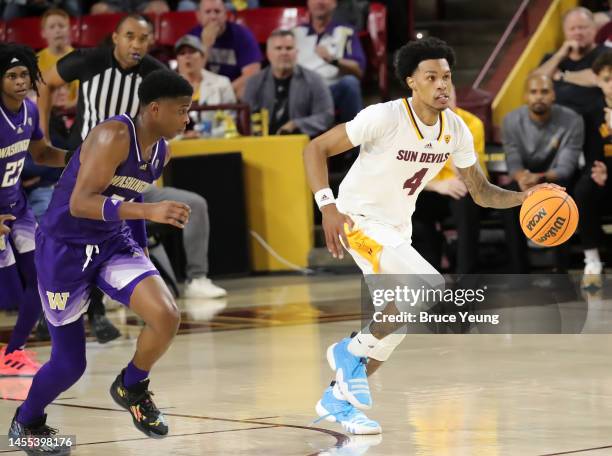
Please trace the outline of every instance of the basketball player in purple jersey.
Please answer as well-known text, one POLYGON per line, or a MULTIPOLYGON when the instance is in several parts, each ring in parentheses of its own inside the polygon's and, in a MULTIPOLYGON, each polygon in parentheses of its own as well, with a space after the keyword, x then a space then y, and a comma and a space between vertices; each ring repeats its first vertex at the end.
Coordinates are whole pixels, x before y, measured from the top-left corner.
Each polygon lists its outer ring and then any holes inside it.
MULTIPOLYGON (((36 105, 26 97, 29 90, 36 90, 40 75, 35 54, 30 48, 16 44, 1 44, 0 49, 0 71, 1 85, 0 108, 0 213, 8 217, 0 217, 0 289, 24 289, 23 298, 19 306, 18 318, 8 344, 0 350, 0 376, 33 376, 41 366, 23 350, 27 339, 40 315, 41 305, 36 285, 37 277, 34 261, 36 219, 29 208, 21 184, 21 174, 27 152, 31 153, 35 161, 57 167, 64 167, 65 151, 52 147, 44 140, 39 125, 39 114, 36 105)), ((7 294, 0 292, 0 299, 6 299, 7 294)))
MULTIPOLYGON (((136 353, 111 386, 111 395, 118 404, 130 411, 136 427, 149 437, 164 437, 169 432, 166 420, 153 402, 148 387, 148 372, 168 348, 178 328, 180 315, 170 292, 147 256, 143 221, 148 220, 183 228, 189 218, 190 208, 185 204, 171 201, 149 204, 141 203, 141 193, 160 176, 169 156, 165 139, 183 132, 189 120, 187 112, 191 104, 192 87, 184 78, 168 70, 156 70, 145 78, 139 87, 140 111, 134 120, 126 114, 112 117, 95 127, 74 154, 58 183, 47 211, 36 234, 37 247, 36 262, 39 273, 39 289, 52 340, 51 357, 34 378, 27 400, 18 408, 8 433, 14 437, 51 435, 56 431, 46 425, 45 407, 80 378, 86 367, 83 315, 86 311, 88 295, 95 286, 139 315, 146 323, 138 339, 136 353), (139 222, 140 230, 126 226, 125 220, 139 222)), ((67 454, 66 448, 45 447, 43 454, 67 454)))

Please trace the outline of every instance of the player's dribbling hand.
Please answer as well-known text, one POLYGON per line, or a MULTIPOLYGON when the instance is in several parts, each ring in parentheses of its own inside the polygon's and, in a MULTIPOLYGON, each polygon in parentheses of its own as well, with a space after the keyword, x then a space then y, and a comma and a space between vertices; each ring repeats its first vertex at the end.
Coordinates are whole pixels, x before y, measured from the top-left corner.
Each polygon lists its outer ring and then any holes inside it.
POLYGON ((178 228, 183 229, 189 220, 191 210, 189 206, 183 203, 174 201, 164 201, 146 205, 146 213, 145 218, 148 220, 159 223, 169 224, 178 228))
POLYGON ((14 221, 15 219, 16 218, 12 215, 4 215, 0 214, 0 236, 6 235, 10 232, 10 228, 3 224, 7 221, 14 221))
POLYGON ((566 188, 553 183, 541 183, 530 188, 525 192, 526 198, 530 196, 535 192, 540 189, 552 189, 561 191, 565 192, 566 188))
POLYGON ((339 212, 335 204, 328 204, 321 209, 322 215, 322 223, 324 231, 327 248, 334 258, 342 259, 344 255, 343 246, 340 240, 341 237, 344 245, 349 246, 344 227, 346 223, 351 230, 354 224, 351 218, 346 215, 339 212))

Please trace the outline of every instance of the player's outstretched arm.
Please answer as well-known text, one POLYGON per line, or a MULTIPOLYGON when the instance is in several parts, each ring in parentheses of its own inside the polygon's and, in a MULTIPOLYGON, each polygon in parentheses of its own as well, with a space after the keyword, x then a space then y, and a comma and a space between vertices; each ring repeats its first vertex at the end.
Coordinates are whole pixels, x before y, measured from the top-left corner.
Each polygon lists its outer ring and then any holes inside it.
POLYGON ((110 121, 95 128, 86 139, 82 146, 80 156, 81 164, 73 192, 70 201, 70 212, 75 217, 108 221, 145 219, 160 223, 170 224, 182 229, 189 219, 190 208, 182 203, 171 201, 165 201, 153 204, 129 202, 107 197, 102 194, 110 184, 119 165, 128 158, 130 143, 130 136, 126 125, 120 122, 110 121))
POLYGON ((486 178, 483 173, 478 162, 467 168, 457 168, 459 173, 467 187, 469 192, 475 203, 483 207, 489 207, 503 209, 518 206, 532 193, 540 188, 554 188, 564 190, 564 188, 555 184, 547 183, 540 184, 530 188, 527 192, 517 192, 503 189, 490 183, 486 178))
POLYGON ((355 147, 350 141, 346 132, 345 124, 340 124, 310 142, 304 150, 304 157, 307 179, 311 189, 316 196, 318 192, 328 190, 331 196, 328 204, 323 205, 318 201, 322 214, 322 223, 329 252, 335 257, 343 258, 343 248, 340 240, 341 236, 348 247, 348 242, 343 225, 348 224, 351 228, 353 224, 351 219, 338 211, 329 187, 327 160, 330 156, 338 155, 355 147))
POLYGON ((49 144, 47 140, 45 138, 35 141, 31 141, 29 147, 29 151, 33 158, 35 163, 40 165, 44 165, 52 167, 64 167, 65 165, 66 155, 67 151, 55 147, 49 144))
POLYGON ((40 126, 45 137, 49 140, 49 122, 52 106, 52 97, 55 90, 66 83, 59 74, 57 69, 57 65, 53 65, 53 67, 46 71, 43 76, 44 83, 38 85, 39 95, 37 103, 39 109, 40 121, 40 126))

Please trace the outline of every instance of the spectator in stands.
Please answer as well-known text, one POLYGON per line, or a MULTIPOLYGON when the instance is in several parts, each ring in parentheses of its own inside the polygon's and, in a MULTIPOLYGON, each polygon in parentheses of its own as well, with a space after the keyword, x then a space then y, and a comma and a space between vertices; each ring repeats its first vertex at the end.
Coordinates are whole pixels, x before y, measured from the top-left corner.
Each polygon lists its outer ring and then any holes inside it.
MULTIPOLYGON (((444 238, 442 233, 438 229, 438 225, 451 214, 457 233, 457 254, 455 270, 457 274, 466 274, 475 273, 477 268, 480 214, 479 208, 468 193, 467 188, 459 176, 450 159, 435 178, 427 184, 417 201, 415 211, 412 216, 413 228, 412 242, 415 248, 431 265, 440 271, 443 252, 444 238)), ((482 170, 487 175, 487 170, 485 160, 485 139, 484 124, 477 116, 456 106, 456 94, 453 86, 448 106, 465 122, 473 136, 474 142, 474 149, 477 153, 482 170)))
POLYGON ((81 16, 80 0, 4 0, 5 6, 3 13, 3 19, 6 21, 20 17, 35 16, 41 16, 46 10, 51 9, 60 8, 68 12, 72 16, 81 16))
POLYGON ((580 238, 584 252, 585 267, 582 282, 583 287, 596 286, 601 286, 601 277, 603 266, 599 251, 604 242, 604 235, 601 225, 602 211, 611 212, 609 202, 612 195, 612 184, 607 177, 608 169, 612 169, 612 50, 607 50, 598 56, 593 65, 593 69, 604 96, 584 117, 585 127, 585 141, 584 146, 585 166, 576 185, 574 194, 580 214, 579 223, 580 238))
MULTIPOLYGON (((525 86, 525 95, 526 105, 508 113, 503 122, 502 137, 508 173, 513 180, 509 188, 524 191, 541 182, 551 182, 568 187, 572 180, 581 154, 584 137, 583 118, 569 108, 555 104, 555 94, 552 80, 548 76, 533 72, 527 79, 525 86)), ((502 211, 505 224, 511 264, 513 273, 527 273, 529 268, 527 257, 526 239, 519 225, 519 207, 502 211)), ((556 248, 556 266, 559 271, 565 269, 565 250, 562 246, 556 248)))
POLYGON ((556 53, 545 56, 539 68, 534 71, 538 74, 553 78, 556 98, 556 103, 571 108, 583 116, 601 97, 601 92, 597 86, 596 78, 591 69, 593 63, 597 56, 603 51, 604 47, 595 45, 596 26, 591 11, 583 7, 577 7, 567 11, 563 19, 563 29, 565 41, 556 53))
POLYGON ((236 102, 236 98, 230 81, 227 77, 213 73, 205 69, 207 58, 207 52, 204 48, 200 40, 192 35, 186 35, 177 41, 175 48, 179 73, 192 84, 194 90, 193 101, 201 105, 227 104, 236 102))
MULTIPOLYGON (((46 11, 41 18, 41 33, 48 46, 38 53, 38 65, 43 74, 56 64, 60 58, 73 51, 70 39, 70 17, 64 10, 52 8, 46 11)), ((23 183, 28 195, 29 202, 37 219, 43 215, 47 208, 53 192, 53 187, 61 173, 61 169, 35 165, 33 161, 27 157, 23 172, 23 183)), ((65 115, 66 110, 75 106, 78 94, 78 82, 74 81, 68 85, 64 85, 54 95, 51 115, 49 137, 54 146, 69 149, 66 139, 67 129, 65 115)))
POLYGON ((295 46, 295 37, 292 31, 278 29, 272 32, 267 41, 266 55, 270 63, 268 67, 249 79, 242 99, 250 105, 252 111, 258 111, 265 107, 270 114, 270 134, 285 134, 302 133, 314 137, 329 129, 333 123, 334 112, 331 94, 323 79, 315 72, 297 65, 297 50, 295 46))
POLYGON ((357 113, 362 109, 362 100, 360 82, 365 70, 366 62, 365 56, 357 33, 352 27, 339 24, 333 21, 333 15, 336 8, 336 0, 308 0, 308 8, 310 15, 310 22, 296 27, 294 31, 298 50, 298 64, 307 69, 317 72, 326 82, 330 87, 335 107, 338 111, 338 121, 345 122, 352 120, 357 113))
MULTIPOLYGON (((227 77, 213 73, 205 69, 207 53, 202 44, 200 39, 192 35, 186 35, 177 41, 175 48, 179 74, 189 81, 194 88, 193 97, 193 102, 200 105, 215 105, 236 103, 236 99, 231 82, 227 77)), ((191 121, 196 124, 204 120, 212 121, 215 113, 211 111, 200 112, 192 111, 190 115, 191 121)), ((185 131, 185 137, 190 137, 189 131, 194 130, 185 131)))
POLYGON ((207 69, 215 73, 228 77, 231 81, 237 97, 241 98, 247 79, 260 70, 261 66, 262 55, 258 44, 250 30, 236 23, 227 21, 227 12, 226 7, 222 0, 201 0, 198 13, 198 18, 201 23, 188 33, 201 39, 202 43, 208 54, 207 69))

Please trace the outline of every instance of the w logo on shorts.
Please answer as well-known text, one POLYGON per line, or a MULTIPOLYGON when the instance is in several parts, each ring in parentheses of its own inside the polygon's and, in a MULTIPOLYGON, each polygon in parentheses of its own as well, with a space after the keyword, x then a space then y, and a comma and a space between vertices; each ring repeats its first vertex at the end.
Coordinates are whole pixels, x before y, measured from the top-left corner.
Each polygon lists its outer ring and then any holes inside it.
POLYGON ((51 310, 64 310, 69 297, 70 293, 66 292, 62 292, 56 293, 47 291, 46 293, 48 298, 49 306, 51 310))

